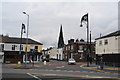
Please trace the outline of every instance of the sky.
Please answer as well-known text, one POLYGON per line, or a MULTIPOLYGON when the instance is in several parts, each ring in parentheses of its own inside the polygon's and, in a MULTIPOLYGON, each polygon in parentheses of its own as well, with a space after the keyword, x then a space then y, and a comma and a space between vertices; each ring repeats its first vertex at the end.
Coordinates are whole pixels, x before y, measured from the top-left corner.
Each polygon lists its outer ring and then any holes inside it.
MULTIPOLYGON (((1 18, 0 20, 2 28, 0 31, 2 35, 3 34, 6 35, 7 34, 11 37, 20 37, 21 27, 22 23, 24 23, 27 27, 27 16, 21 12, 25 12, 24 11, 30 16, 29 19, 29 38, 30 38, 37 41, 41 43, 43 43, 43 48, 45 48, 49 46, 57 46, 58 39, 60 30, 61 23, 63 28, 63 33, 65 44, 67 44, 67 41, 70 39, 82 39, 86 40, 86 24, 83 24, 83 27, 80 27, 80 21, 83 15, 86 15, 84 14, 88 13, 89 24, 89 28, 92 34, 92 41, 93 41, 100 36, 101 33, 103 36, 110 33, 118 30, 118 3, 116 2, 64 2, 66 1, 62 2, 63 1, 59 2, 3 2, 0 5, 1 10, 0 11, 2 14, 0 17, 2 16, 2 20, 1 18)), ((26 34, 23 34, 23 37, 26 37, 26 34)))

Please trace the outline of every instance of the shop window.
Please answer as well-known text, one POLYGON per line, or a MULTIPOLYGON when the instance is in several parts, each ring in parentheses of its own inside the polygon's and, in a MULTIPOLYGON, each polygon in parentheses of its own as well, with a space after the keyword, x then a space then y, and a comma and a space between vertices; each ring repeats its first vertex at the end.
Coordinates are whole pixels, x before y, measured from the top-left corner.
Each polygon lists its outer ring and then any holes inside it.
POLYGON ((6 55, 5 57, 9 59, 14 59, 15 57, 15 55, 6 55))
POLYGON ((32 57, 32 61, 37 61, 37 55, 33 55, 32 57))

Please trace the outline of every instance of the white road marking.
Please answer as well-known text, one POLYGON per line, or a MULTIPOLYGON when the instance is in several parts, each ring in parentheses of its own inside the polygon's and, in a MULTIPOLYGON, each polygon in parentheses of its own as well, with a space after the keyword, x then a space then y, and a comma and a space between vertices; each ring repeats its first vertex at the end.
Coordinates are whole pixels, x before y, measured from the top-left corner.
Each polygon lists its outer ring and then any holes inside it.
POLYGON ((41 79, 40 79, 37 77, 29 73, 27 73, 28 75, 39 80, 43 80, 41 79))
POLYGON ((81 71, 74 71, 77 72, 83 72, 81 71))
POLYGON ((48 70, 51 71, 55 71, 53 70, 48 70))
POLYGON ((62 71, 60 70, 55 70, 58 71, 62 71))
POLYGON ((58 68, 63 68, 65 66, 60 66, 62 67, 55 67, 58 68))

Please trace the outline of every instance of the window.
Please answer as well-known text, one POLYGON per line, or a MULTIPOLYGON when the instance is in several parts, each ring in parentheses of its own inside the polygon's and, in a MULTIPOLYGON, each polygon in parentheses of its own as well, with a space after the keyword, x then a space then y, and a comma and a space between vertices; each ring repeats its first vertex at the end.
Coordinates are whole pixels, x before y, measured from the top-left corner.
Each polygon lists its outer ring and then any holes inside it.
POLYGON ((71 50, 73 50, 73 45, 71 45, 71 50))
POLYGON ((99 46, 103 45, 102 44, 102 41, 99 41, 99 46))
POLYGON ((0 47, 0 51, 3 51, 4 49, 4 44, 1 44, 0 47))
POLYGON ((35 51, 38 51, 38 46, 35 46, 35 51))
POLYGON ((82 50, 83 50, 83 46, 79 46, 79 49, 82 50))
POLYGON ((23 50, 23 45, 20 45, 20 50, 23 50))
POLYGON ((108 40, 106 39, 104 42, 105 46, 106 45, 108 44, 108 40))
POLYGON ((13 45, 12 46, 12 50, 15 50, 15 47, 17 46, 13 45))
POLYGON ((33 52, 34 50, 34 46, 30 46, 30 52, 33 52))
POLYGON ((23 50, 23 45, 21 45, 21 50, 23 50))
POLYGON ((70 50, 70 46, 68 46, 68 50, 70 50))

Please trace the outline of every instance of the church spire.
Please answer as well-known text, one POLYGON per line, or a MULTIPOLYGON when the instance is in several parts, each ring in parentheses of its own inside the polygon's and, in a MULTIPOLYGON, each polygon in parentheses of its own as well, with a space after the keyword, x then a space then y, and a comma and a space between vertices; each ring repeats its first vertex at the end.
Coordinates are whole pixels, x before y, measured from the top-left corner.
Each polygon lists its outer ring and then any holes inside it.
POLYGON ((61 25, 59 37, 58 44, 58 48, 63 48, 64 46, 64 42, 62 29, 62 23, 61 25))

